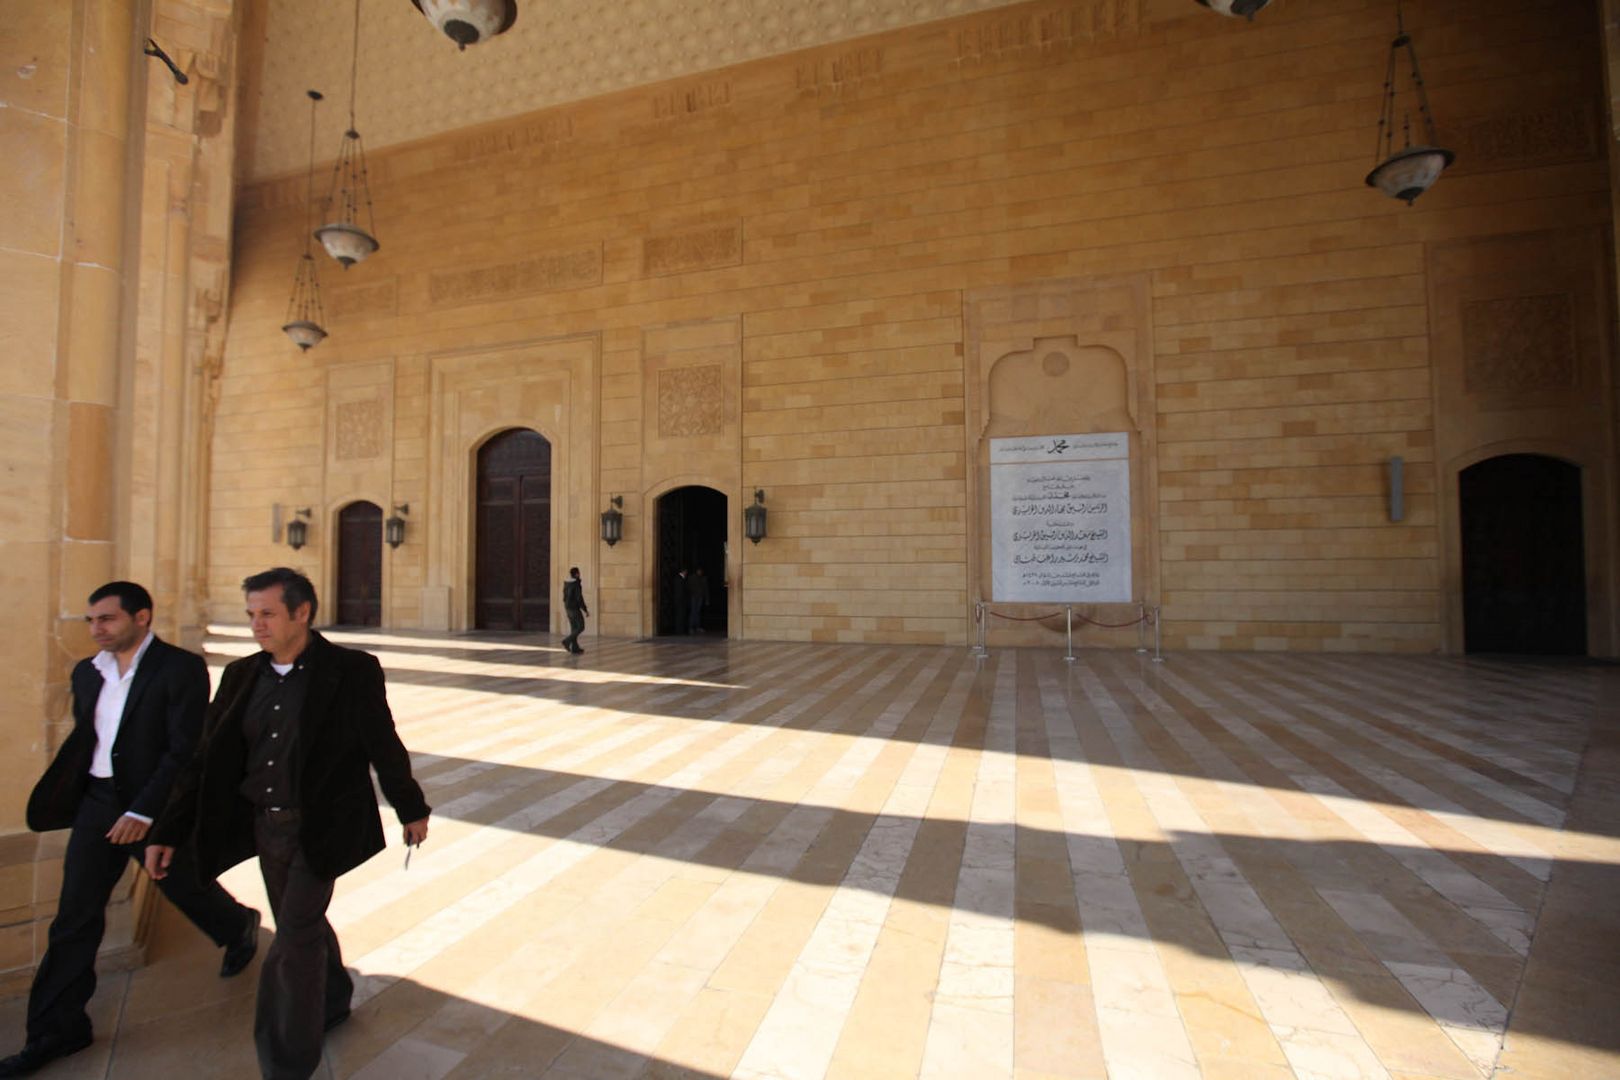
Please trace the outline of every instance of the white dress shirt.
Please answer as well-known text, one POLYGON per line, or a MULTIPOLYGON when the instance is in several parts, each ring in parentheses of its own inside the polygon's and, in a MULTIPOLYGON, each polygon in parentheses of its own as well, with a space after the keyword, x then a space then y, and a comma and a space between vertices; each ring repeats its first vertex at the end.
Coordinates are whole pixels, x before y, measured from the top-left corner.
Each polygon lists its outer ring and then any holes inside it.
MULTIPOLYGON (((118 733, 132 683, 139 665, 153 639, 149 630, 137 650, 127 670, 120 675, 116 655, 110 651, 102 650, 92 659, 92 663, 104 679, 95 708, 94 721, 97 739, 90 767, 90 776, 98 778, 111 778, 113 774, 112 749, 118 733)), ((152 819, 136 814, 128 815, 149 823, 152 819)))

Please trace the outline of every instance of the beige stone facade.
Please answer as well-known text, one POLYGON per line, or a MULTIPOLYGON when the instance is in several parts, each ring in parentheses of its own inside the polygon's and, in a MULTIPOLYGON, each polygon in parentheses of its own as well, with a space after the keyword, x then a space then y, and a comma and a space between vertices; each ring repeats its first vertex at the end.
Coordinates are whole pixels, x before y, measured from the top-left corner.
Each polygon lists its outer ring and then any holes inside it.
MULTIPOLYGON (((1363 187, 1389 21, 1378 4, 1295 5, 1248 24, 1214 20, 1191 4, 1128 1, 1018 5, 632 90, 371 154, 381 253, 348 271, 326 270, 331 339, 302 355, 277 330, 303 224, 302 176, 247 185, 238 201, 237 263, 211 491, 209 603, 216 616, 233 612, 242 574, 291 554, 272 541, 273 506, 316 507, 311 544, 293 560, 331 585, 336 509, 352 498, 417 507, 411 540, 386 557, 385 625, 453 629, 471 626, 468 479, 478 442, 503 427, 532 427, 556 447, 551 562, 582 565, 601 634, 652 634, 658 581, 655 499, 675 486, 700 483, 727 495, 734 637, 967 644, 985 579, 984 439, 999 433, 1130 430, 1137 450, 1137 595, 1161 611, 1171 648, 1461 649, 1456 473, 1500 452, 1547 452, 1584 468, 1589 651, 1615 653, 1611 214, 1595 12, 1577 4, 1529 15, 1508 4, 1423 3, 1411 13, 1453 169, 1411 209, 1363 187), (334 403, 363 383, 388 425, 360 477, 333 457, 334 403), (1006 374, 1043 343, 1124 365, 1108 388, 1006 374), (597 514, 623 495, 627 538, 611 549, 594 540, 597 514), (743 543, 740 509, 764 490, 771 538, 743 543), (1476 393, 1463 384, 1470 363, 1506 372, 1498 391, 1476 393), (1405 464, 1404 520, 1389 520, 1390 459, 1405 464), (1565 349, 1563 376, 1537 365, 1546 349, 1565 349)), ((995 621, 991 640, 1053 642, 1062 624, 995 621)), ((1134 643, 1135 631, 1086 630, 1088 643, 1134 643)), ((1083 611, 1099 622, 1129 621, 1134 605, 1083 611)))
MULTIPOLYGON (((383 553, 383 624, 454 631, 473 626, 475 455, 500 430, 533 428, 552 445, 550 575, 581 565, 597 634, 643 637, 658 630, 657 499, 690 484, 725 494, 728 632, 742 638, 968 645, 987 589, 985 439, 1003 434, 1127 430, 1132 438, 1135 583, 1142 604, 1161 607, 1167 648, 1461 651, 1457 475, 1498 453, 1543 453, 1581 466, 1588 653, 1617 655, 1613 4, 1422 0, 1406 4, 1453 169, 1410 209, 1364 188, 1393 11, 1371 0, 1276 4, 1252 24, 1219 19, 1186 0, 1039 0, 741 64, 383 148, 369 158, 381 252, 347 272, 321 265, 331 338, 302 354, 279 331, 306 218, 303 171, 238 184, 270 55, 239 44, 279 40, 270 5, 211 0, 13 0, 1 49, 0 279, 8 362, 0 372, 0 573, 21 617, 4 634, 8 739, 0 846, 0 970, 30 966, 56 893, 51 843, 22 831, 22 800, 62 731, 69 664, 89 649, 76 621, 89 588, 114 575, 142 579, 158 598, 160 632, 193 643, 205 621, 235 616, 242 575, 279 562, 301 566, 334 594, 337 513, 355 500, 410 508, 406 543, 383 553), (771 534, 757 546, 742 539, 742 508, 763 490, 771 534), (150 32, 191 76, 182 88, 135 48, 150 32), (625 539, 609 548, 596 535, 611 497, 623 497, 625 539), (1390 459, 1405 461, 1404 519, 1389 520, 1390 459), (309 507, 311 544, 290 552, 282 525, 309 507)), ((1060 645, 1062 621, 994 622, 992 642, 1060 645)), ((1133 644, 1136 630, 1083 630, 1086 644, 1133 644)), ((1085 609, 1098 622, 1129 622, 1135 604, 1085 609)))

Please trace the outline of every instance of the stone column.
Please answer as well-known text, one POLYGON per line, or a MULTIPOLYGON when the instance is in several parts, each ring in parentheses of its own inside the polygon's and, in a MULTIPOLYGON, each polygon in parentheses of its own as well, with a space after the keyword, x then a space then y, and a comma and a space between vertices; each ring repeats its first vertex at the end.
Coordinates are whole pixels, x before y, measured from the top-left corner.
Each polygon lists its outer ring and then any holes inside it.
MULTIPOLYGON (((121 494, 116 461, 126 347, 126 255, 131 191, 131 98, 145 83, 139 61, 138 0, 9 0, 0 55, 0 154, 8 164, 0 173, 0 350, 8 359, 0 372, 0 582, 13 616, 0 631, 0 697, 9 705, 0 716, 10 752, 0 759, 0 906, 7 914, 0 936, 0 978, 25 976, 42 949, 45 925, 56 901, 63 833, 37 837, 23 830, 25 798, 67 728, 67 677, 74 660, 92 651, 81 617, 87 592, 115 574, 115 510, 121 494)), ((109 943, 129 942, 128 910, 112 913, 109 943)))

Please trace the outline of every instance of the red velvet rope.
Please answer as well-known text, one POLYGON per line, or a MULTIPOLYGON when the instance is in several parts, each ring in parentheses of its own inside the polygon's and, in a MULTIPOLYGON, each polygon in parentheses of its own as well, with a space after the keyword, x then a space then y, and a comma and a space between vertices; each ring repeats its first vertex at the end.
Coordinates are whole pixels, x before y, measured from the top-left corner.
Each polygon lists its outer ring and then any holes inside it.
MULTIPOLYGON (((1076 618, 1085 623, 1102 628, 1126 628, 1142 624, 1153 625, 1153 616, 1149 610, 1137 618, 1123 623, 1106 623, 1077 614, 1076 618)), ((982 607, 979 609, 994 617, 1009 621, 1041 621, 1052 618, 1062 616, 1065 612, 1059 611, 1037 616, 1023 617, 1008 616, 982 607)))

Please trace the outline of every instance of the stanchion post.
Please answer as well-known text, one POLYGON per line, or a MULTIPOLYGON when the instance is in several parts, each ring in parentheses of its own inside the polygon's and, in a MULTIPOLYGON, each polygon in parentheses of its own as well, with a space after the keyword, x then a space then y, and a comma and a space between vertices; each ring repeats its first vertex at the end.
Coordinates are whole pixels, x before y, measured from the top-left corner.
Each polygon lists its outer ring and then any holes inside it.
POLYGON ((1073 616, 1072 605, 1066 605, 1066 638, 1067 650, 1064 660, 1068 663, 1074 663, 1076 659, 1074 652, 1073 639, 1073 616))
POLYGON ((1137 625, 1138 629, 1138 644, 1136 650, 1136 654, 1144 654, 1148 651, 1146 647, 1146 630, 1147 616, 1144 602, 1139 601, 1137 625))
POLYGON ((977 601, 975 607, 975 613, 978 626, 978 643, 971 653, 977 658, 987 657, 986 638, 986 631, 987 615, 986 606, 983 601, 977 601))
POLYGON ((1153 663, 1164 663, 1162 652, 1162 626, 1161 607, 1156 605, 1153 610, 1154 636, 1154 650, 1153 663))

